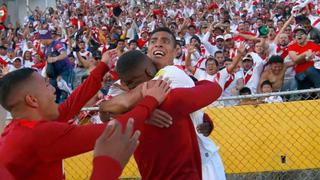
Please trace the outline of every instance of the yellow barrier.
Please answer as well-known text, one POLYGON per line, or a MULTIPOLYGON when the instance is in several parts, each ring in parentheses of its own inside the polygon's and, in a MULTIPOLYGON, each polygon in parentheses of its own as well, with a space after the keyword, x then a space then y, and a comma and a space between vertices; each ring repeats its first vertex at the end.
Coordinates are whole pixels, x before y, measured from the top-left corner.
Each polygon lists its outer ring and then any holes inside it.
MULTIPOLYGON (((218 109, 212 108, 205 110, 213 119, 215 124, 215 130, 210 136, 220 147, 220 154, 225 165, 226 173, 237 173, 254 172, 275 171, 320 168, 320 100, 303 101, 273 104, 265 104, 257 106, 241 106, 218 109)), ((91 171, 92 154, 88 153, 72 158, 65 160, 65 170, 67 179, 89 179, 91 171)), ((134 178, 140 176, 133 158, 127 166, 122 175, 123 178, 134 178)))

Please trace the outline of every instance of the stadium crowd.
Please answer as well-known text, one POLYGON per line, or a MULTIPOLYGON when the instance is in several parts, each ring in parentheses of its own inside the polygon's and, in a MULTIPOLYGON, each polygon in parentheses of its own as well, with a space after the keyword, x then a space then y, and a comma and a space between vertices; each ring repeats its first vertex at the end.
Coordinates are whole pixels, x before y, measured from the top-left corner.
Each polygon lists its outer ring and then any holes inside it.
MULTIPOLYGON (((151 0, 139 1, 66 0, 57 2, 56 7, 28 9, 28 15, 23 22, 6 22, 6 17, 9 10, 4 3, 0 8, 0 77, 4 79, 1 85, 1 89, 9 89, 20 85, 23 74, 33 77, 25 80, 34 84, 27 84, 21 88, 39 87, 33 91, 41 93, 41 89, 48 97, 36 95, 41 100, 38 107, 38 101, 26 98, 25 104, 18 100, 22 92, 14 97, 10 91, 11 103, 2 91, 0 101, 7 110, 14 113, 15 119, 6 129, 3 137, 4 141, 16 127, 26 126, 41 134, 50 130, 53 140, 57 136, 56 131, 72 128, 69 139, 76 139, 82 136, 76 133, 81 130, 91 135, 84 143, 75 141, 70 153, 63 149, 59 149, 63 155, 49 154, 56 164, 51 164, 59 169, 62 159, 93 149, 93 143, 104 128, 105 124, 84 126, 88 129, 70 125, 74 122, 87 125, 87 120, 101 123, 101 120, 109 119, 113 112, 129 112, 121 116, 112 116, 124 124, 131 115, 135 115, 138 129, 158 140, 155 145, 147 141, 142 141, 135 155, 143 177, 153 177, 150 167, 144 167, 143 163, 162 162, 153 164, 167 170, 174 169, 188 160, 198 162, 201 154, 202 167, 196 166, 191 167, 195 180, 202 177, 219 177, 225 179, 223 165, 218 154, 218 147, 207 137, 213 129, 213 125, 203 112, 194 112, 215 100, 222 90, 221 97, 320 88, 320 14, 318 1, 309 0, 291 1, 287 0, 269 1, 265 0, 205 1, 198 0, 156 1, 151 0), (191 135, 182 138, 195 152, 178 153, 180 158, 176 158, 177 166, 169 167, 167 160, 151 161, 157 154, 158 149, 173 151, 166 146, 167 141, 160 142, 162 135, 155 132, 153 125, 146 128, 141 123, 154 111, 160 118, 175 119, 192 119, 193 123, 177 122, 178 128, 184 127, 191 135), (157 81, 159 87, 147 90, 143 87, 142 98, 140 93, 134 94, 140 83, 164 76, 170 77, 172 87, 179 89, 175 95, 165 99, 169 92, 169 84, 157 81), (185 106, 189 113, 183 113, 174 109, 170 100, 176 99, 184 100, 180 108, 185 106), (98 106, 102 101, 100 116, 90 111, 78 113, 83 106, 98 106), (204 166, 205 156, 209 159, 208 152, 212 153, 210 158, 215 160, 215 175, 210 174, 212 168, 204 166), (50 108, 58 109, 50 100, 60 104, 59 113, 52 115, 51 109, 41 108, 46 97, 50 108), (197 103, 189 103, 190 98, 180 97, 188 93, 195 96, 196 92, 200 92, 197 103), (66 123, 60 128, 61 123, 28 121, 33 118, 46 120, 53 119, 66 123), (148 150, 156 154, 151 157, 141 156, 141 152, 148 150), (48 80, 54 89, 48 90, 51 86, 40 80, 39 73, 48 80), (201 146, 202 142, 208 142, 209 150, 201 146), (210 130, 204 130, 200 127, 207 123, 210 130), (122 106, 118 109, 114 110, 122 102, 131 104, 122 106), (101 90, 97 80, 103 79, 101 90), (19 119, 19 115, 26 116, 28 120, 19 119), (175 53, 173 63, 169 55, 175 53), (163 100, 165 105, 156 108, 163 100), (197 154, 194 158, 186 153, 197 154), (141 100, 136 102, 131 99, 137 98, 141 100), (10 77, 14 85, 9 84, 10 77), (213 94, 207 92, 209 87, 213 94), (71 119, 77 114, 77 118, 71 119)), ((213 106, 231 106, 257 103, 246 99, 240 102, 236 101, 214 102, 213 106)), ((137 146, 139 133, 133 139, 132 148, 121 161, 124 165, 137 146)), ((271 96, 260 100, 264 103, 284 102, 281 96, 271 96)), ((16 171, 15 176, 25 177, 25 171, 16 171)), ((31 138, 51 138, 51 136, 32 136, 31 138)), ((157 127, 166 126, 157 122, 151 122, 157 127)), ((46 172, 47 165, 44 171, 40 168, 38 176, 46 172)), ((61 176, 60 172, 50 172, 57 177, 61 176)), ((59 137, 67 145, 68 139, 59 137)), ((170 171, 170 175, 174 176, 174 170, 170 171)), ((164 178, 169 173, 163 171, 164 178)), ((27 167, 32 169, 35 163, 27 167)), ((18 134, 24 132, 23 127, 18 134)), ((167 132, 173 132, 168 127, 167 132)), ((15 92, 22 91, 14 88, 15 92)), ((3 148, 4 153, 9 149, 3 148)))

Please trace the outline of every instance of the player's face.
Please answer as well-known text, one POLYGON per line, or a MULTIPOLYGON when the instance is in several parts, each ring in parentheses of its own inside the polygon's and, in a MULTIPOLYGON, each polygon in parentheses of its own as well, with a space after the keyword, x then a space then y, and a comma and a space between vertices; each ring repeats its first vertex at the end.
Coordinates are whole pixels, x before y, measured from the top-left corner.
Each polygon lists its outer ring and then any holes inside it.
POLYGON ((149 57, 153 60, 156 65, 158 69, 160 69, 168 65, 172 65, 173 64, 173 60, 175 57, 177 53, 177 48, 175 47, 175 43, 173 38, 169 33, 165 32, 157 32, 151 36, 149 43, 148 54, 149 57))
POLYGON ((272 63, 271 65, 271 69, 272 73, 276 75, 280 74, 283 69, 283 64, 281 63, 272 63))
POLYGON ((123 75, 119 74, 119 76, 121 80, 129 89, 133 89, 142 83, 143 83, 152 79, 156 75, 157 71, 155 65, 153 64, 151 59, 146 60, 146 64, 141 66, 139 69, 137 69, 128 75, 123 75))
POLYGON ((56 101, 55 89, 49 82, 48 80, 44 78, 38 73, 34 73, 32 78, 33 78, 36 83, 34 83, 36 87, 33 90, 32 94, 34 97, 39 110, 42 114, 42 117, 46 120, 53 120, 59 117, 58 105, 56 104, 55 99, 56 101))

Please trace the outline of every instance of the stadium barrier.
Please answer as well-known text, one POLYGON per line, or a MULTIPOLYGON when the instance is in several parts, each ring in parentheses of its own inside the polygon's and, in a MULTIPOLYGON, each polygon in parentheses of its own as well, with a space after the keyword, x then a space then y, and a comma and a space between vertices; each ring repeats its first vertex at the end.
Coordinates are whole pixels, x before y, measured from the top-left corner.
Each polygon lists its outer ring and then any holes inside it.
MULTIPOLYGON (((215 128, 210 137, 220 148, 220 156, 222 157, 228 179, 320 179, 320 99, 319 101, 320 88, 300 91, 283 92, 259 95, 251 95, 223 98, 218 101, 239 101, 250 98, 258 100, 258 99, 270 96, 280 96, 284 99, 289 99, 293 100, 289 102, 266 104, 259 104, 218 108, 208 107, 205 110, 214 121, 215 128)), ((91 173, 92 153, 90 152, 64 161, 64 168, 67 179, 89 179, 91 173)), ((140 175, 133 157, 124 170, 121 177, 125 179, 139 179, 140 175)), ((94 110, 97 108, 87 108, 86 110, 94 110)))

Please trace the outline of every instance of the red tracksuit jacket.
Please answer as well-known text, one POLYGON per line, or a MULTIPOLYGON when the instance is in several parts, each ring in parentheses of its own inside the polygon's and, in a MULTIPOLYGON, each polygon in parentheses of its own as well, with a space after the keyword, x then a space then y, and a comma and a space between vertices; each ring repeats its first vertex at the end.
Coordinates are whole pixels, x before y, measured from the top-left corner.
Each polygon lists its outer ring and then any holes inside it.
MULTIPOLYGON (((89 99, 95 95, 100 88, 103 76, 108 70, 107 66, 101 62, 82 85, 76 90, 72 94, 65 102, 59 106, 60 116, 56 121, 37 121, 18 119, 12 121, 5 129, 0 139, 0 165, 4 166, 16 179, 37 179, 56 180, 63 179, 63 174, 62 159, 66 158, 90 151, 94 148, 95 141, 101 134, 105 127, 105 124, 79 126, 75 125, 70 125, 65 123, 70 119, 76 115, 89 99)), ((146 97, 131 111, 117 118, 122 124, 124 128, 129 117, 135 118, 135 126, 142 126, 145 120, 158 105, 158 102, 152 97, 146 97)), ((92 179, 117 179, 121 172, 119 164, 110 158, 106 157, 98 157, 94 159, 94 170, 92 179)))
POLYGON ((201 180, 202 178, 201 161, 199 147, 194 126, 190 117, 190 113, 194 112, 210 104, 221 96, 222 91, 218 83, 215 83, 207 81, 202 81, 192 88, 181 88, 173 89, 163 103, 158 108, 170 114, 173 119, 173 125, 169 128, 160 128, 150 125, 144 124, 142 128, 142 133, 140 139, 140 144, 135 153, 135 158, 137 162, 139 170, 143 179, 148 180, 201 180))

